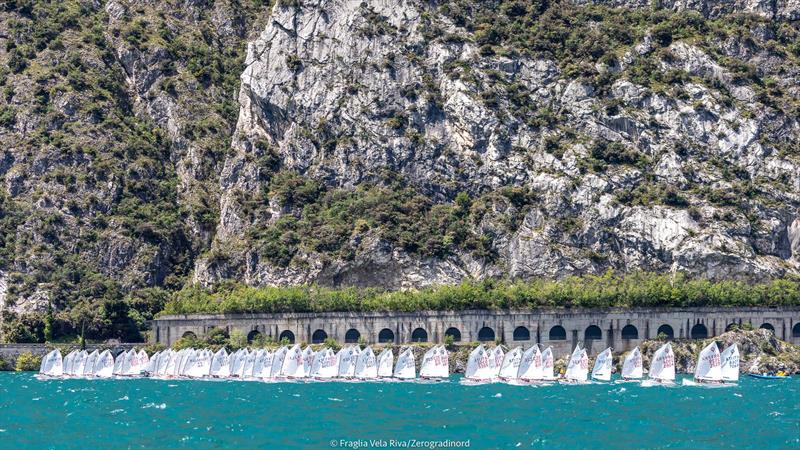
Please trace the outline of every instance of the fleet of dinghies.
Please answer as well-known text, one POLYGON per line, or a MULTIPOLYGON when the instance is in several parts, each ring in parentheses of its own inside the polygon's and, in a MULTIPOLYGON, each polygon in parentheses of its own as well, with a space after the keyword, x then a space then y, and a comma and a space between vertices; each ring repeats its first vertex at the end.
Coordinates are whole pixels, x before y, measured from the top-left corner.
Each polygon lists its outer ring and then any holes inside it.
MULTIPOLYGON (((431 381, 443 381, 449 378, 449 354, 443 345, 433 346, 423 355, 418 377, 412 347, 400 348, 396 362, 391 349, 386 348, 376 356, 372 348, 349 344, 336 352, 331 347, 315 351, 309 346, 282 346, 276 350, 243 348, 229 354, 224 347, 215 352, 205 349, 163 350, 149 357, 144 350, 130 349, 114 358, 109 350, 88 352, 75 350, 63 358, 59 350, 53 350, 42 359, 40 375, 46 377, 89 378, 134 377, 205 379, 232 379, 258 381, 431 381)), ((578 344, 568 359, 563 377, 555 377, 553 352, 550 347, 543 350, 537 344, 525 350, 519 346, 505 353, 500 345, 490 349, 481 344, 470 353, 462 383, 468 385, 501 382, 517 385, 528 385, 557 382, 575 384, 589 383, 589 374, 594 382, 610 382, 613 370, 612 348, 608 348, 598 354, 590 373, 588 352, 578 344)), ((615 383, 641 382, 643 386, 672 385, 675 379, 675 357, 670 343, 665 343, 654 354, 645 380, 642 354, 637 346, 623 360, 621 376, 615 383)), ((739 352, 735 343, 721 352, 713 341, 700 352, 693 380, 682 380, 684 385, 737 383, 739 376, 739 352)))

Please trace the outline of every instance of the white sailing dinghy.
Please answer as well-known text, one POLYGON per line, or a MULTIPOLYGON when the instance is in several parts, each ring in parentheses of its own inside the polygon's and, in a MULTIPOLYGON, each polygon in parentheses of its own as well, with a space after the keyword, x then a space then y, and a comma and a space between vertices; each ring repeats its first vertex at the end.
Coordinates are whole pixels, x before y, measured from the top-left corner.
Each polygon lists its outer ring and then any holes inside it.
POLYGON ((648 380, 642 381, 642 386, 665 385, 670 385, 674 384, 675 374, 675 360, 673 351, 670 343, 666 343, 655 352, 652 359, 648 375, 648 380))
POLYGON ((158 351, 152 355, 149 359, 148 363, 145 369, 145 374, 148 376, 155 376, 155 372, 157 368, 159 360, 160 360, 162 353, 161 351, 158 351))
POLYGON ((498 379, 508 382, 514 383, 517 381, 519 374, 519 369, 521 364, 523 352, 521 347, 518 346, 507 353, 505 355, 498 374, 498 379))
POLYGON ((622 369, 621 378, 615 382, 632 382, 640 380, 643 375, 643 371, 642 356, 638 346, 625 356, 622 369))
MULTIPOLYGON (((262 378, 262 374, 264 370, 264 364, 265 364, 268 352, 266 349, 260 349, 256 351, 251 378, 258 379, 262 378)), ((271 360, 270 365, 271 367, 271 360)))
POLYGON ((498 345, 491 351, 490 364, 493 379, 497 380, 499 376, 499 372, 501 368, 504 357, 504 351, 500 345, 498 345))
POLYGON ((299 344, 295 344, 291 349, 289 349, 286 355, 281 369, 280 376, 289 379, 300 379, 305 377, 305 372, 303 364, 303 354, 299 344))
POLYGON ((324 348, 314 353, 314 356, 309 373, 309 379, 315 380, 319 378, 320 371, 322 367, 324 358, 326 358, 327 354, 327 349, 324 348))
POLYGON ((722 384, 721 355, 715 341, 711 343, 701 350, 696 366, 694 374, 694 381, 684 379, 682 383, 684 385, 717 384, 722 384))
POLYGON ((63 360, 63 376, 70 376, 73 374, 74 364, 74 360, 79 352, 78 350, 74 350, 68 354, 63 360))
POLYGON ((64 374, 63 359, 61 353, 57 348, 47 354, 42 360, 40 367, 39 374, 40 376, 49 377, 60 377, 64 374))
POLYGON ((433 347, 424 354, 420 369, 420 378, 425 380, 441 382, 442 381, 446 381, 449 377, 449 356, 447 351, 443 345, 433 347))
POLYGON ((337 377, 348 379, 353 378, 355 371, 356 355, 353 347, 349 346, 343 348, 336 354, 339 366, 337 377))
POLYGON ((355 373, 354 375, 356 379, 363 380, 373 380, 377 378, 378 372, 377 360, 371 347, 367 346, 359 355, 356 362, 355 373))
POLYGON ((281 370, 283 366, 284 360, 288 352, 288 346, 282 346, 273 354, 273 358, 271 372, 271 377, 274 379, 280 378, 281 374, 281 370))
POLYGON ((542 381, 555 381, 556 379, 554 372, 554 359, 552 351, 552 347, 549 347, 542 352, 542 381))
POLYGON ((84 349, 76 354, 75 358, 73 362, 72 372, 70 375, 74 376, 79 377, 83 376, 83 372, 85 368, 85 364, 88 357, 88 354, 84 349))
POLYGON ((391 378, 393 374, 394 358, 393 354, 391 349, 385 349, 378 355, 378 370, 377 374, 379 379, 384 379, 391 378))
POLYGON ((175 352, 170 349, 168 349, 160 356, 156 370, 156 377, 165 377, 168 371, 168 367, 173 357, 175 352))
POLYGON ((580 345, 577 345, 569 360, 564 378, 565 382, 573 384, 581 384, 586 382, 588 377, 588 356, 585 350, 580 348, 580 345))
POLYGON ((721 355, 721 361, 722 380, 726 383, 737 383, 739 378, 739 353, 737 344, 735 343, 725 349, 721 355))
POLYGON ((186 369, 186 376, 192 378, 205 378, 210 376, 210 368, 212 355, 205 350, 201 350, 196 353, 193 364, 186 369))
POLYGON ((464 377, 460 383, 469 385, 490 383, 494 381, 496 377, 494 369, 491 364, 494 360, 492 353, 484 348, 482 343, 470 353, 467 364, 464 377))
POLYGON ((323 350, 324 354, 320 361, 320 365, 319 370, 314 378, 319 381, 328 381, 332 380, 338 376, 339 368, 339 362, 336 354, 332 349, 328 348, 323 350))
POLYGON ((310 377, 310 373, 311 371, 314 359, 315 353, 311 346, 307 345, 303 352, 303 360, 304 378, 310 377))
POLYGON ((531 384, 541 382, 543 377, 542 354, 538 345, 534 345, 523 353, 520 363, 516 384, 531 384))
POLYGON ((610 381, 611 377, 613 358, 611 348, 607 348, 596 357, 592 372, 592 379, 600 381, 610 381))
POLYGON ((408 348, 404 351, 402 351, 398 357, 393 376, 394 380, 404 381, 416 379, 416 366, 412 348, 408 348))
POLYGON ((269 350, 265 350, 264 359, 262 364, 262 368, 261 372, 257 376, 254 372, 254 376, 255 376, 263 381, 267 381, 273 377, 272 371, 274 359, 274 352, 269 350))
POLYGON ((257 350, 248 351, 248 352, 244 360, 241 373, 238 375, 242 379, 252 379, 256 356, 257 356, 257 350))
POLYGON ((230 374, 230 370, 229 363, 230 359, 228 353, 224 347, 218 350, 213 356, 209 373, 211 377, 216 378, 227 378, 230 374))
POLYGON ((101 353, 100 353, 95 363, 94 376, 98 378, 109 378, 113 376, 113 372, 115 361, 112 354, 109 350, 105 350, 101 353))
POLYGON ((97 359, 99 356, 98 350, 94 350, 93 352, 88 355, 84 364, 84 369, 82 374, 79 375, 86 377, 92 377, 94 374, 94 370, 97 359))

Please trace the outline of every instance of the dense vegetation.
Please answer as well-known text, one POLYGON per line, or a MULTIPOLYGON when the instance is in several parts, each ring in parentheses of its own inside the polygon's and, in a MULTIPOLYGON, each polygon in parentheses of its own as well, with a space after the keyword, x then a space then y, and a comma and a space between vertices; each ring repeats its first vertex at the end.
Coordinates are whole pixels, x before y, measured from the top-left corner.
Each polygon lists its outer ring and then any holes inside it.
POLYGON ((636 307, 669 306, 677 307, 696 306, 800 306, 800 282, 796 280, 777 280, 756 284, 749 284, 738 281, 713 281, 689 278, 684 274, 633 273, 621 276, 610 271, 601 276, 568 277, 562 280, 499 281, 495 280, 468 281, 452 286, 440 286, 417 291, 383 291, 376 289, 332 289, 313 286, 302 286, 283 288, 256 288, 244 286, 222 286, 212 291, 194 287, 181 290, 164 308, 163 314, 220 313, 358 311, 401 311, 491 309, 556 307, 636 307))

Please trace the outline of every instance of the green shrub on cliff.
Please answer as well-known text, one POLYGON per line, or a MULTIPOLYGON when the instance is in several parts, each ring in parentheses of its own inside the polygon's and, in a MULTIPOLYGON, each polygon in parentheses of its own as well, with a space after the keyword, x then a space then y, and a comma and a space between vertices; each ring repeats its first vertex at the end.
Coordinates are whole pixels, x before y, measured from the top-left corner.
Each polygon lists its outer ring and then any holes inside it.
POLYGON ((285 312, 449 310, 570 307, 620 307, 779 306, 800 305, 800 283, 795 280, 776 280, 755 284, 738 281, 713 281, 690 278, 683 274, 634 273, 621 276, 610 271, 601 276, 568 277, 561 280, 499 281, 495 280, 467 281, 457 285, 433 287, 421 290, 405 291, 387 291, 355 288, 333 289, 314 286, 276 287, 257 288, 244 286, 228 286, 214 292, 191 286, 179 292, 165 306, 163 314, 285 312))
POLYGON ((29 352, 21 353, 17 358, 15 366, 15 371, 38 371, 40 367, 41 363, 41 356, 36 356, 29 352))

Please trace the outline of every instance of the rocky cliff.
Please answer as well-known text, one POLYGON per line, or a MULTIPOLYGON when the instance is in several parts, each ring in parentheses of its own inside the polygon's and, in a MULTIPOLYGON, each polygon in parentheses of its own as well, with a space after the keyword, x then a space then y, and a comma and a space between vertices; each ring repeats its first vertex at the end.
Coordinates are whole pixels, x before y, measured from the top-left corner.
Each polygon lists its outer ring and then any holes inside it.
POLYGON ((584 2, 345 0, 282 1, 274 5, 247 1, 98 1, 36 2, 6 1, 0 13, 0 177, 0 309, 27 312, 98 298, 148 303, 150 296, 128 297, 141 289, 173 290, 193 281, 209 287, 230 279, 260 286, 311 283, 399 288, 454 282, 467 277, 555 277, 608 270, 677 270, 712 278, 767 278, 799 273, 800 255, 798 116, 799 3, 790 1, 584 2))

